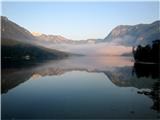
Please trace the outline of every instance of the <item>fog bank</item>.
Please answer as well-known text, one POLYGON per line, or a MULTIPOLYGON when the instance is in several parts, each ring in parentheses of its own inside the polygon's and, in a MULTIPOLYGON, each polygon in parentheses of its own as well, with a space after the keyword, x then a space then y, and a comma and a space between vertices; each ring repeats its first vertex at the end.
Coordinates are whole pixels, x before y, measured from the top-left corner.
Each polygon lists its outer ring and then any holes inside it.
POLYGON ((50 48, 55 49, 68 52, 77 54, 90 55, 121 55, 125 53, 129 53, 133 50, 132 49, 131 47, 128 47, 116 44, 117 43, 99 43, 97 44, 52 44, 47 46, 50 48))

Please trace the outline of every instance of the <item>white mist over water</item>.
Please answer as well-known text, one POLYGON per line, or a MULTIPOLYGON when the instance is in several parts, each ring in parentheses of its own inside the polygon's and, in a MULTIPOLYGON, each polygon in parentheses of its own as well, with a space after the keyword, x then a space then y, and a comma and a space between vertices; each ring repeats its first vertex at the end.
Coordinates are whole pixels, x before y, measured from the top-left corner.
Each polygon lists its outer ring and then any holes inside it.
POLYGON ((131 47, 128 47, 116 44, 117 43, 99 43, 95 44, 94 43, 90 44, 52 44, 47 46, 50 48, 51 48, 59 50, 68 52, 77 54, 90 55, 121 55, 125 53, 129 53, 133 50, 132 49, 131 47))

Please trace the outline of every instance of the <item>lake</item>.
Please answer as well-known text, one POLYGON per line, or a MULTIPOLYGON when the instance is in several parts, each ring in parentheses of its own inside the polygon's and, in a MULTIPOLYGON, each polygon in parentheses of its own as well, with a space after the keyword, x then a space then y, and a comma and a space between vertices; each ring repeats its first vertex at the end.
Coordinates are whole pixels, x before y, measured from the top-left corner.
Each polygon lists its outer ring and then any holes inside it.
POLYGON ((53 60, 43 62, 33 63, 28 62, 21 64, 16 62, 11 65, 2 65, 2 76, 1 85, 2 83, 1 97, 2 119, 75 119, 113 119, 117 118, 126 119, 156 119, 160 118, 160 85, 158 69, 158 65, 151 66, 135 64, 132 57, 105 56, 81 56, 79 57, 69 57, 65 59, 53 60))

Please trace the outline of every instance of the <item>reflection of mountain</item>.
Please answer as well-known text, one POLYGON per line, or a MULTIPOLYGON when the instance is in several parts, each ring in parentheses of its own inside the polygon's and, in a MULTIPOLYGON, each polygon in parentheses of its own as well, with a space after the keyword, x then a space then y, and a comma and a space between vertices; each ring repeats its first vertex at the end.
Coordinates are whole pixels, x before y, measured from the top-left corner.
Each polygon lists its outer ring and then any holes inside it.
MULTIPOLYGON (((88 62, 80 60, 80 61, 76 63, 77 60, 66 59, 62 60, 56 60, 46 63, 28 63, 28 65, 24 66, 22 63, 20 67, 20 64, 17 64, 13 63, 14 65, 9 68, 3 67, 2 70, 2 93, 4 93, 20 84, 21 83, 27 80, 31 79, 35 79, 40 77, 56 75, 60 75, 70 71, 81 71, 94 72, 103 73, 107 75, 114 84, 120 87, 135 87, 140 89, 143 88, 151 88, 154 82, 155 81, 150 78, 148 78, 144 77, 139 79, 134 75, 132 73, 132 69, 134 69, 130 66, 120 66, 118 67, 114 66, 110 66, 106 64, 100 65, 100 63, 95 63, 94 62, 95 66, 94 68, 92 64, 89 66, 88 62), (83 66, 82 67, 82 62, 85 65, 83 66), (98 68, 97 65, 102 67, 100 67, 98 68)), ((104 61, 99 61, 102 62, 104 61)))
POLYGON ((113 83, 118 86, 121 87, 134 87, 140 89, 148 88, 148 89, 152 88, 153 83, 154 85, 155 80, 153 80, 149 77, 148 79, 148 77, 138 78, 134 75, 133 70, 133 68, 131 67, 122 67, 120 68, 121 67, 117 68, 113 71, 108 71, 104 73, 109 77, 112 82, 113 83))
POLYGON ((19 69, 19 67, 14 69, 2 69, 1 84, 2 82, 2 93, 6 93, 7 92, 11 89, 26 81, 30 79, 36 79, 42 77, 56 75, 61 75, 67 72, 72 71, 84 71, 93 72, 95 71, 91 71, 84 69, 70 69, 54 68, 42 68, 44 67, 37 69, 35 69, 33 68, 37 66, 29 67, 25 66, 28 68, 23 68, 19 69))
POLYGON ((108 72, 106 73, 107 75, 114 84, 121 87, 135 87, 142 90, 141 90, 136 93, 141 94, 143 94, 147 96, 153 100, 153 104, 151 108, 152 109, 157 111, 160 112, 160 84, 159 77, 160 79, 159 72, 159 66, 156 64, 143 64, 135 63, 133 68, 129 67, 118 68, 113 72, 108 72), (143 90, 144 88, 149 89, 150 89, 150 91, 146 90, 143 90))
POLYGON ((29 69, 25 70, 25 69, 20 70, 22 69, 2 69, 1 81, 2 87, 1 89, 2 93, 6 93, 11 89, 12 89, 17 86, 26 81, 29 80, 32 75, 32 71, 29 69))
POLYGON ((143 94, 147 96, 153 100, 153 104, 151 108, 157 111, 159 111, 159 97, 160 89, 159 82, 157 82, 157 79, 153 79, 149 76, 151 75, 145 75, 147 74, 151 74, 147 72, 144 74, 141 74, 144 72, 138 70, 142 68, 135 66, 134 69, 129 64, 127 67, 127 64, 119 67, 113 66, 112 67, 106 64, 103 64, 103 67, 100 64, 97 66, 101 66, 101 67, 98 68, 95 64, 94 69, 92 64, 91 66, 93 67, 88 66, 88 62, 84 62, 81 60, 80 65, 73 60, 67 60, 59 60, 49 61, 46 63, 28 63, 28 65, 24 66, 23 67, 23 63, 21 67, 19 63, 18 66, 15 64, 9 68, 2 68, 2 74, 1 78, 2 88, 2 94, 7 92, 12 89, 18 86, 28 80, 39 80, 41 76, 42 77, 56 75, 61 75, 71 71, 83 71, 92 72, 103 73, 107 75, 107 78, 109 78, 113 84, 119 87, 134 87, 139 89, 140 90, 136 92, 139 94, 143 94), (81 66, 83 62, 84 66, 81 66), (72 62, 70 64, 69 61, 70 61, 72 62), (147 89, 147 91, 144 90, 147 89), (134 72, 137 71, 139 72, 134 72))

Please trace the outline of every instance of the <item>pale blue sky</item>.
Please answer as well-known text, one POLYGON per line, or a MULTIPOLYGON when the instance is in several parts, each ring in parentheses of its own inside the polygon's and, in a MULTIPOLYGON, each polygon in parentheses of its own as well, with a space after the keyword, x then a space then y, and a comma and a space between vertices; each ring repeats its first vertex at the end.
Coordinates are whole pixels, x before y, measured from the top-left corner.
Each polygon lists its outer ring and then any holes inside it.
POLYGON ((159 19, 159 9, 158 2, 2 2, 2 15, 7 16, 11 20, 24 27, 28 29, 29 31, 40 32, 47 34, 56 34, 64 36, 68 38, 74 39, 76 40, 92 38, 104 38, 112 29, 118 25, 132 24, 131 25, 142 23, 150 23, 154 21, 159 19))

